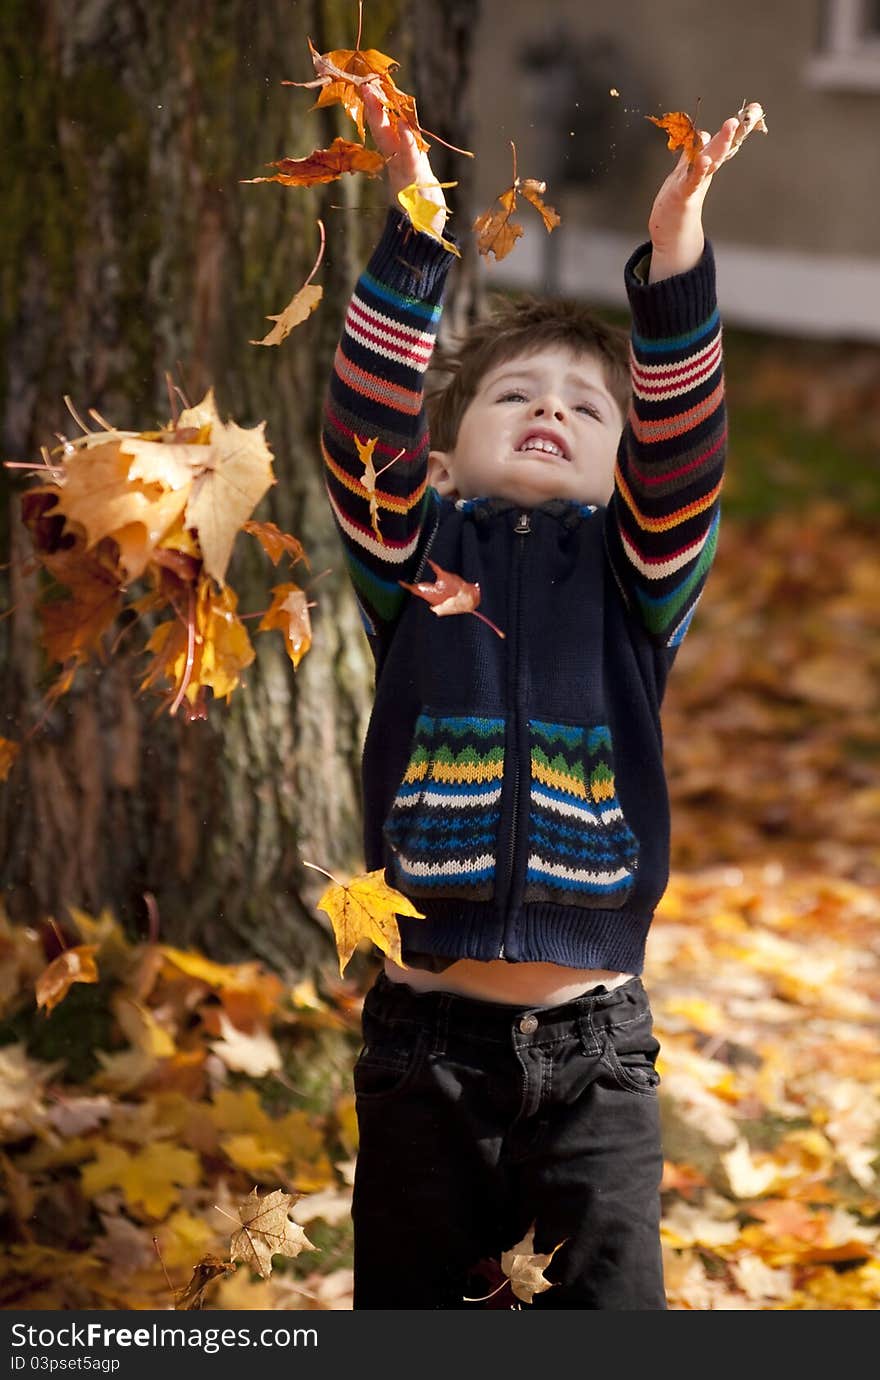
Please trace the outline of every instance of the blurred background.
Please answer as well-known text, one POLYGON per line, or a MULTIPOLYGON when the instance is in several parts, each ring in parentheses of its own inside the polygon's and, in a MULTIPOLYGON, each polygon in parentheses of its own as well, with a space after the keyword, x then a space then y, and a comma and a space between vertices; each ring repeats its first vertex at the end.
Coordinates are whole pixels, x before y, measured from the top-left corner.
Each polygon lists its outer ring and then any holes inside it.
MULTIPOLYGON (((301 539, 310 560, 313 644, 295 672, 278 639, 260 638, 245 684, 201 721, 181 723, 141 692, 143 631, 129 627, 48 709, 43 696, 57 674, 40 647, 39 575, 19 509, 27 473, 7 467, 0 483, 0 735, 21 746, 0 793, 0 1119, 5 1148, 0 1203, 9 1230, 2 1306, 122 1308, 169 1291, 145 1238, 157 1233, 177 1284, 223 1234, 210 1206, 258 1183, 329 1194, 312 1227, 330 1265, 224 1283, 226 1307, 350 1307, 346 1186, 357 1144, 349 1089, 361 997, 378 961, 365 947, 340 976, 315 864, 343 878, 361 870, 359 751, 370 708, 371 665, 323 494, 317 441, 321 401, 348 294, 386 215, 383 183, 359 175, 309 189, 246 184, 281 156, 299 157, 354 129, 338 106, 313 112, 314 92, 281 84, 312 79, 307 39, 321 52, 355 46, 359 6, 334 0, 89 0, 4 0, 0 6, 2 459, 21 466, 77 431, 65 401, 137 430, 169 421, 169 373, 193 403, 213 386, 221 414, 249 427, 265 421, 277 480, 256 514, 301 539), (326 231, 321 307, 277 349, 252 346, 311 271, 321 221, 326 231), (96 943, 100 980, 77 982, 51 1012, 34 1010, 34 980, 66 948, 96 943), (136 1188, 144 1144, 185 1156, 156 1197, 136 1188), (71 1251, 88 1243, 93 1263, 71 1273, 71 1251), (126 1282, 114 1294, 99 1263, 110 1260, 126 1282)), ((725 329, 731 453, 717 566, 670 683, 665 718, 673 823, 673 886, 649 958, 669 1067, 669 1261, 676 1307, 875 1307, 878 1131, 876 1021, 880 798, 880 567, 875 530, 880 503, 880 4, 875 0, 742 0, 737 7, 621 0, 614 7, 550 0, 538 9, 519 0, 366 0, 361 43, 398 59, 397 85, 416 96, 439 179, 459 182, 448 195, 463 252, 450 284, 443 332, 460 330, 499 292, 563 292, 624 323, 623 263, 646 235, 651 198, 677 157, 645 116, 683 109, 710 132, 748 100, 762 103, 768 123, 716 177, 705 208, 725 329), (469 225, 513 179, 512 142, 520 176, 542 179, 562 224, 551 235, 521 200, 522 238, 504 261, 480 259, 469 225), (724 1231, 743 1192, 801 1192, 796 1240, 815 1243, 783 1259, 724 1231), (770 1090, 773 1051, 807 1027, 850 1057, 819 1079, 813 1042, 770 1090)), ((229 574, 244 609, 263 608, 269 568, 262 551, 238 541, 229 574)))

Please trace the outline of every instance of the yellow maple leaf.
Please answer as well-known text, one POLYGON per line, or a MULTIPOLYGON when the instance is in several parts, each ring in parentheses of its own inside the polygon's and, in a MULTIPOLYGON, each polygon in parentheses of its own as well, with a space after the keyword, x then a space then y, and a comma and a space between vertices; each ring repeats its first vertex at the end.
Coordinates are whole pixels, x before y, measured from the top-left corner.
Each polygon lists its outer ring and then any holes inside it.
POLYGON ((405 966, 402 957, 400 936, 396 918, 397 914, 425 919, 409 899, 386 882, 383 868, 354 877, 347 885, 333 879, 316 904, 331 920, 337 947, 341 975, 360 941, 367 938, 400 966, 405 966))
POLYGON ((255 1186, 247 1198, 238 1205, 237 1209, 242 1225, 241 1229, 233 1234, 230 1243, 230 1257, 232 1261, 240 1260, 248 1264, 264 1278, 272 1274, 272 1256, 279 1254, 289 1257, 297 1257, 303 1249, 317 1250, 300 1226, 289 1218, 288 1211, 296 1197, 277 1189, 261 1198, 255 1186))
POLYGON ((223 423, 217 410, 213 389, 209 390, 200 403, 180 413, 177 424, 179 429, 210 426, 210 444, 206 446, 185 446, 177 449, 200 454, 186 505, 186 526, 197 531, 205 569, 219 584, 223 584, 235 537, 269 488, 276 482, 272 468, 272 454, 265 440, 265 421, 245 430, 233 421, 223 423))
MULTIPOLYGON (((422 195, 420 184, 412 183, 397 192, 397 198, 415 229, 435 239, 450 252, 460 257, 460 251, 452 242, 444 238, 441 231, 437 230, 434 223, 439 208, 436 203, 429 200, 422 195)), ((436 184, 443 188, 455 186, 455 182, 436 184)))
POLYGON ((199 1157, 190 1151, 161 1139, 132 1154, 116 1144, 106 1142, 98 1143, 96 1157, 92 1162, 83 1166, 81 1176, 82 1191, 90 1198, 110 1187, 120 1187, 129 1205, 142 1208, 153 1217, 162 1218, 177 1200, 181 1186, 195 1186, 200 1180, 202 1171, 199 1157))

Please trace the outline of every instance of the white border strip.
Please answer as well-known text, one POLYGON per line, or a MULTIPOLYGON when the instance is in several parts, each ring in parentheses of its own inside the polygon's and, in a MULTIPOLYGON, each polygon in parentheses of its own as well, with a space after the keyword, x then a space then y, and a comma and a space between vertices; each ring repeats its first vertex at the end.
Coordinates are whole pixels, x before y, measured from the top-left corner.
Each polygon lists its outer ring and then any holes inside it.
MULTIPOLYGON (((723 323, 813 337, 880 341, 880 259, 816 254, 739 245, 712 239, 718 271, 719 296, 723 323)), ((605 230, 585 232, 568 229, 566 238, 558 246, 559 259, 553 291, 565 296, 593 300, 597 305, 626 306, 622 269, 636 245, 633 237, 605 230)), ((540 293, 547 291, 546 246, 537 234, 520 240, 508 258, 496 265, 493 259, 482 261, 485 288, 513 288, 540 293)))

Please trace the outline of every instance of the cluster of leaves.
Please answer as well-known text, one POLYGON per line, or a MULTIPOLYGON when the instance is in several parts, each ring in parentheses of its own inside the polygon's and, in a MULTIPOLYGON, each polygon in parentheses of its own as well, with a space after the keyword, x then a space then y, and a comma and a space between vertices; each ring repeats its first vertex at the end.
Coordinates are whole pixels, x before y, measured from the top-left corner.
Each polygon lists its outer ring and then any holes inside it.
MULTIPOLYGON (((673 865, 681 868, 704 867, 713 861, 776 858, 792 867, 806 866, 876 886, 880 876, 880 757, 877 726, 880 707, 880 561, 874 524, 829 501, 783 511, 766 518, 723 525, 707 597, 680 651, 664 705, 666 760, 673 810, 673 865)), ((736 465, 729 483, 735 489, 736 465)))
MULTIPOLYGON (((182 709, 188 719, 206 717, 208 694, 228 700, 255 654, 226 571, 239 530, 253 535, 276 567, 283 555, 293 564, 308 560, 300 542, 270 522, 253 522, 250 516, 275 479, 263 424, 248 430, 220 419, 211 390, 196 406, 187 406, 162 429, 140 432, 115 430, 94 412, 101 429, 91 430, 77 417, 83 433, 44 456, 37 483, 22 495, 22 517, 32 539, 34 557, 45 577, 38 603, 42 645, 49 661, 62 667, 46 698, 50 705, 70 689, 78 670, 92 658, 106 656, 105 638, 125 613, 126 629, 148 614, 155 624, 144 649, 151 656, 142 676, 141 690, 157 686, 171 715, 182 709)), ((269 606, 259 614, 258 630, 280 630, 295 668, 311 644, 308 597, 300 586, 289 581, 272 586, 269 606)), ((7 775, 18 745, 0 739, 0 777, 7 775)))
POLYGON ((0 1307, 202 1308, 216 1292, 222 1307, 247 1307, 255 1283, 272 1275, 273 1257, 291 1258, 328 1248, 321 1273, 298 1260, 282 1284, 290 1308, 323 1307, 350 1288, 349 1250, 336 1225, 348 1215, 356 1129, 346 1067, 358 1029, 359 995, 348 985, 322 997, 308 980, 291 987, 253 962, 223 966, 192 952, 153 942, 133 943, 107 911, 95 918, 71 908, 70 943, 53 922, 43 933, 0 920, 0 1213, 8 1246, 0 1286, 0 1307), (65 947, 47 962, 48 951, 59 938, 65 947))
MULTIPOLYGON (((385 160, 378 151, 367 147, 363 93, 367 85, 380 101, 392 126, 405 125, 412 133, 419 149, 426 152, 431 146, 418 117, 415 98, 398 87, 393 77, 400 63, 376 49, 362 49, 360 27, 354 49, 319 52, 309 40, 310 54, 316 76, 308 82, 286 81, 285 85, 321 90, 313 110, 340 104, 355 126, 358 140, 335 138, 329 148, 316 148, 301 158, 283 158, 269 163, 276 173, 243 180, 250 183, 275 182, 285 186, 306 187, 333 182, 345 174, 361 174, 372 178, 384 172, 385 160)), ((480 256, 493 255, 496 261, 507 256, 523 233, 523 226, 512 220, 519 195, 535 207, 548 234, 561 223, 555 208, 544 203, 545 181, 518 177, 515 145, 512 140, 513 176, 510 186, 498 196, 490 209, 476 218, 472 226, 480 256)), ((415 227, 437 239, 457 255, 460 251, 432 225, 437 207, 422 196, 419 184, 414 183, 398 192, 398 199, 415 227)), ((455 149, 461 155, 474 157, 469 150, 455 149)), ((266 338, 264 344, 281 342, 266 338)))

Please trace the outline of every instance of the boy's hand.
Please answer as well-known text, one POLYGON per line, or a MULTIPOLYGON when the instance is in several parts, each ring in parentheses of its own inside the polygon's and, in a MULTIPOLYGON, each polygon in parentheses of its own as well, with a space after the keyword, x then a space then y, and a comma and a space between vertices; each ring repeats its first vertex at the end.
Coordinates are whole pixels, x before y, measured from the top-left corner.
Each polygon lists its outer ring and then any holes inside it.
POLYGON ((703 254, 702 205, 714 174, 729 155, 739 123, 735 116, 725 121, 713 137, 701 130, 703 148, 689 164, 687 154, 683 152, 676 167, 663 183, 654 201, 648 223, 652 246, 649 282, 656 282, 694 268, 703 254))
POLYGON ((386 168, 392 204, 399 207, 397 193, 413 183, 418 184, 421 197, 436 205, 438 209, 432 223, 438 235, 442 234, 447 214, 447 205, 441 188, 431 168, 427 153, 419 149, 413 133, 403 121, 392 122, 383 103, 373 92, 367 83, 360 90, 366 120, 379 153, 386 159, 386 168))

